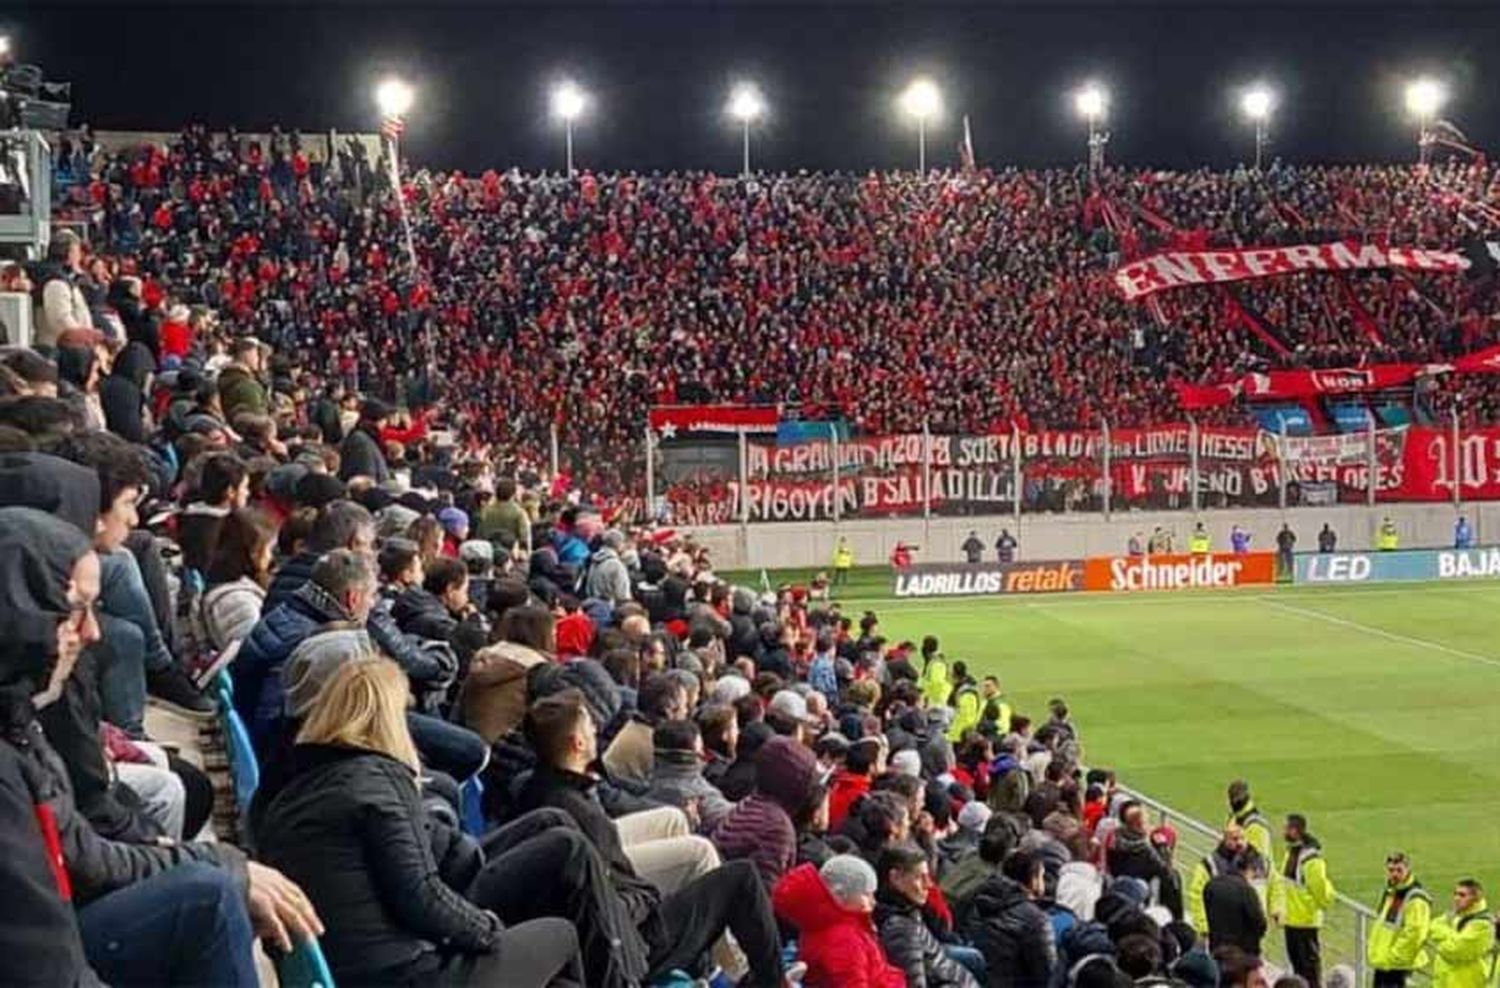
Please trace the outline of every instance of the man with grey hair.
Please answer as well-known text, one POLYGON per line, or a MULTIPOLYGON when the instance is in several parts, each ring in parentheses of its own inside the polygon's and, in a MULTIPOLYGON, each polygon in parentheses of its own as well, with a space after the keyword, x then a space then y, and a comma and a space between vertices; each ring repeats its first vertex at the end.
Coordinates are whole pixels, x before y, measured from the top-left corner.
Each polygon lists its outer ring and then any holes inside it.
MULTIPOLYGON (((349 500, 329 502, 319 513, 318 522, 306 549, 283 564, 270 585, 262 613, 267 616, 308 582, 320 561, 335 550, 346 550, 370 557, 375 547, 376 527, 374 517, 361 505, 349 500)), ((458 666, 457 656, 445 642, 428 641, 401 631, 388 608, 375 607, 360 618, 376 647, 389 656, 406 672, 419 705, 429 698, 443 693, 456 677, 458 666)))
MULTIPOLYGON (((311 578, 284 602, 265 615, 247 637, 231 669, 235 682, 235 704, 250 727, 258 753, 270 752, 284 731, 282 722, 295 698, 287 695, 287 689, 308 672, 286 670, 301 645, 320 632, 331 628, 364 630, 373 649, 392 656, 412 677, 413 669, 385 644, 390 640, 408 648, 407 637, 385 631, 381 612, 374 607, 378 591, 374 562, 369 552, 340 547, 324 554, 312 567, 311 578)), ((414 710, 408 714, 408 724, 424 764, 461 780, 476 774, 488 759, 488 747, 476 733, 414 710)), ((435 650, 416 648, 422 662, 440 668, 435 650)))
POLYGON ((258 748, 263 751, 276 721, 281 717, 285 702, 281 677, 283 666, 297 646, 319 628, 336 622, 356 626, 362 625, 370 614, 378 591, 373 566, 367 554, 348 549, 335 549, 318 560, 311 568, 311 578, 263 616, 247 636, 230 670, 234 680, 234 701, 258 748))

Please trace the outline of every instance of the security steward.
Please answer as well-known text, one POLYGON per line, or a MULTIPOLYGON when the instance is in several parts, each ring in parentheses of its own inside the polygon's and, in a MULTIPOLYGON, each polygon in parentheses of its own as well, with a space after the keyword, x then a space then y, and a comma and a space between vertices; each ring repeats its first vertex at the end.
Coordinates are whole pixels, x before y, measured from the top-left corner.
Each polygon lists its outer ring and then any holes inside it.
POLYGON ((1428 942, 1432 921, 1432 899, 1413 874, 1408 856, 1398 850, 1386 858, 1387 883, 1367 945, 1367 961, 1374 973, 1373 988, 1403 988, 1411 972, 1427 967, 1428 958, 1424 946, 1428 942))
POLYGON ((1271 917, 1273 922, 1284 925, 1287 956, 1294 972, 1312 986, 1321 985, 1320 931, 1324 922, 1324 911, 1333 903, 1335 893, 1318 840, 1308 832, 1306 818, 1300 814, 1288 814, 1284 830, 1286 851, 1271 885, 1271 917))
POLYGON ((1231 822, 1224 828, 1220 842, 1209 855, 1205 856, 1196 864, 1189 880, 1187 910, 1194 929, 1205 939, 1208 934, 1208 926, 1206 908, 1204 901, 1204 890, 1213 878, 1233 871, 1237 860, 1248 846, 1243 829, 1237 824, 1231 822))

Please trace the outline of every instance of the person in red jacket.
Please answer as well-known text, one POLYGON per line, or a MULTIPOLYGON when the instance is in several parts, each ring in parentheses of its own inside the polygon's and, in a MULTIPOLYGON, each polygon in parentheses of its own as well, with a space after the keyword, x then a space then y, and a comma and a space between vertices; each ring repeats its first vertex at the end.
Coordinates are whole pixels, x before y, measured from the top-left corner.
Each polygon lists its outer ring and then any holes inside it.
POLYGON ((793 869, 776 886, 771 900, 777 917, 798 929, 798 959, 807 964, 804 988, 906 988, 904 972, 889 963, 871 921, 878 879, 872 866, 856 855, 838 855, 829 859, 819 871, 810 862, 793 869))
POLYGON ((873 738, 865 738, 850 745, 845 755, 844 767, 838 770, 832 778, 829 801, 829 830, 834 833, 841 830, 851 807, 858 798, 869 791, 873 774, 880 755, 880 741, 873 738))

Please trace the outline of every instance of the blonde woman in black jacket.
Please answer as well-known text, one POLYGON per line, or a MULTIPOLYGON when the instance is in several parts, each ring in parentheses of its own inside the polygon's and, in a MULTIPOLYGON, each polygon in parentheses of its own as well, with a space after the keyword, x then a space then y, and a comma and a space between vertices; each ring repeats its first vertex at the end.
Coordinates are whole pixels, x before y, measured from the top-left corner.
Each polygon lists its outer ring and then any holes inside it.
POLYGON ((441 863, 434 852, 433 826, 423 806, 418 783, 420 764, 404 718, 408 691, 406 676, 394 663, 377 657, 346 661, 325 683, 298 734, 288 778, 255 812, 255 843, 262 857, 303 883, 328 929, 321 942, 337 983, 364 985, 472 985, 541 988, 577 965, 578 941, 573 923, 561 918, 535 919, 507 929, 497 914, 475 904, 457 890, 475 881, 473 856, 450 841, 441 863))

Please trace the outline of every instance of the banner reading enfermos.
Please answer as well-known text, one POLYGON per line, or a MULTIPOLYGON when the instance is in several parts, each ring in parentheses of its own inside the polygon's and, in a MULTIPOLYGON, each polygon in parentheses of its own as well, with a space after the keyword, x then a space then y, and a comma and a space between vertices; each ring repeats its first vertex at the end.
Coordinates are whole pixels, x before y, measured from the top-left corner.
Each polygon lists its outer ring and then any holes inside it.
POLYGON ((1084 568, 1081 560, 1033 561, 1004 564, 919 564, 897 572, 894 579, 893 594, 897 597, 920 597, 1071 592, 1082 589, 1084 568))

